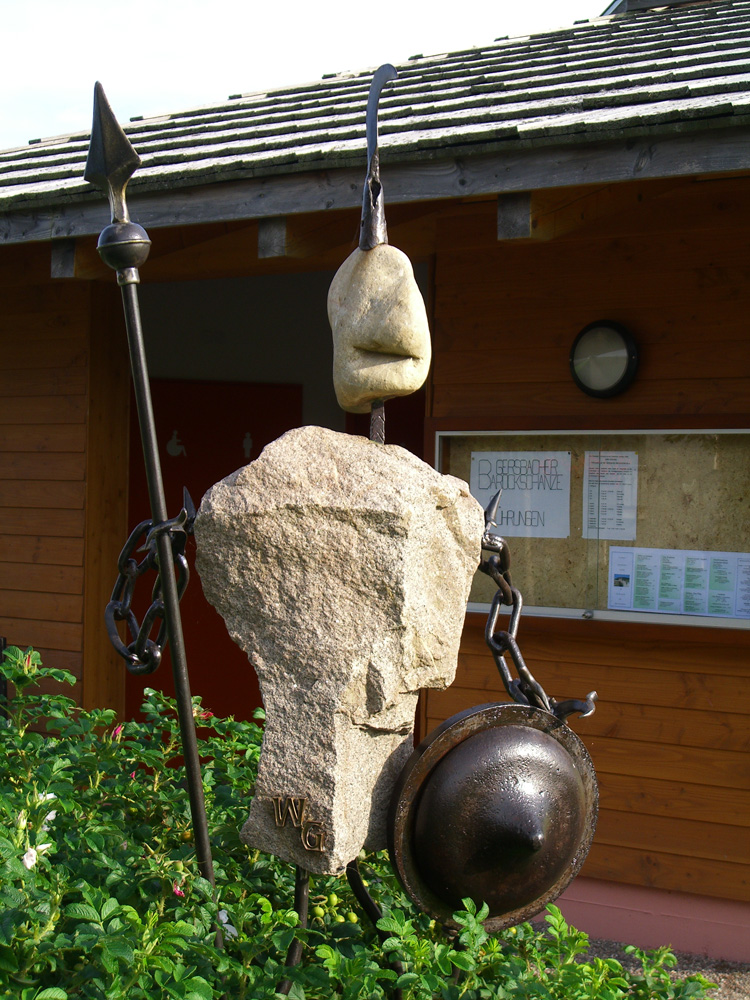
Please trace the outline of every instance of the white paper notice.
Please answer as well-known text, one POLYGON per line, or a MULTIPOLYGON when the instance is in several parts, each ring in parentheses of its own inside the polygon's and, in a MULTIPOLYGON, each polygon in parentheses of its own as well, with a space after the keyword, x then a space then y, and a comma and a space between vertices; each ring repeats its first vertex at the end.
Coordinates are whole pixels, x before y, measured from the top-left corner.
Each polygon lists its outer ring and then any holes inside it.
POLYGON ((636 535, 638 469, 638 456, 637 452, 587 451, 585 455, 583 489, 583 516, 582 537, 626 541, 635 541, 636 535))
POLYGON ((470 492, 485 509, 499 488, 503 491, 498 508, 496 534, 512 537, 567 538, 570 534, 570 503, 571 459, 570 452, 471 452, 470 492))
POLYGON ((608 608, 615 610, 626 610, 673 614, 689 614, 718 617, 750 618, 750 555, 741 553, 658 549, 612 546, 609 553, 608 608))

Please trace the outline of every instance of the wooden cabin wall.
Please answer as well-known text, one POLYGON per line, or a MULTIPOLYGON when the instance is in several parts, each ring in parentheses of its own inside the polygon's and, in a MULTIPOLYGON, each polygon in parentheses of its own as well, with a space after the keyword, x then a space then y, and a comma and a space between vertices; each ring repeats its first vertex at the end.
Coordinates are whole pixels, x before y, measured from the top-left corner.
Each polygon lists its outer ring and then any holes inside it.
POLYGON ((105 285, 91 284, 89 293, 88 392, 86 455, 86 533, 83 647, 84 659, 83 703, 86 708, 110 707, 122 715, 125 710, 126 667, 110 643, 104 624, 104 611, 116 579, 119 554, 133 526, 128 523, 128 489, 130 430, 130 365, 120 292, 112 279, 105 285))
MULTIPOLYGON (((496 242, 494 204, 469 206, 439 226, 436 265, 434 362, 427 436, 437 429, 519 430, 750 426, 750 353, 747 324, 750 313, 750 251, 742 220, 749 204, 743 180, 736 189, 724 184, 724 206, 710 185, 670 199, 671 211, 634 211, 602 228, 551 241, 496 242), (642 353, 636 384, 612 400, 591 399, 573 386, 567 356, 578 331, 596 319, 618 320, 633 331, 642 353), (728 221, 735 197, 735 225, 728 221)), ((582 874, 607 880, 736 900, 750 900, 750 632, 743 630, 527 617, 520 623, 519 642, 529 667, 548 692, 558 698, 579 697, 596 688, 600 699, 595 716, 572 724, 590 751, 601 782, 601 809, 597 835, 582 874)), ((428 692, 421 721, 427 731, 458 710, 490 700, 508 700, 483 639, 484 616, 468 615, 455 684, 446 692, 428 692)), ((737 523, 737 551, 750 551, 748 521, 737 523)))
POLYGON ((31 247, 4 247, 0 267, 0 631, 10 645, 37 647, 46 665, 67 668, 80 678, 82 669, 82 646, 86 455, 88 288, 49 282, 49 248, 31 247))
POLYGON ((95 288, 91 283, 52 279, 49 243, 0 248, 0 579, 0 632, 11 645, 36 647, 46 666, 69 669, 80 681, 70 693, 81 704, 121 708, 122 669, 110 650, 103 624, 103 610, 114 582, 117 556, 126 536, 128 409, 128 364, 123 331, 112 329, 116 294, 95 288))

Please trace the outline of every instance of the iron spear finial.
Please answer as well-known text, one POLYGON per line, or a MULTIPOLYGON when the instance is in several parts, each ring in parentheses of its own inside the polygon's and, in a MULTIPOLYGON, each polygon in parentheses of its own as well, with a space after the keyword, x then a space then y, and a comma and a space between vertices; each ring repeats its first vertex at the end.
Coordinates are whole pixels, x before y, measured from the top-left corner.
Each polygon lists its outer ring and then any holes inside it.
POLYGON ((111 211, 111 224, 102 231, 97 248, 104 262, 118 272, 118 282, 130 281, 138 282, 137 269, 148 257, 150 241, 146 232, 140 225, 131 222, 127 207, 125 192, 128 181, 141 163, 141 159, 120 126, 110 106, 101 83, 97 82, 94 91, 94 108, 91 137, 84 178, 107 194, 111 211))
POLYGON ((397 78, 397 70, 390 64, 383 64, 375 73, 370 87, 366 115, 366 133, 368 158, 367 173, 364 187, 359 247, 363 250, 369 250, 377 246, 388 242, 379 166, 378 133, 378 108, 380 96, 385 84, 397 78))
POLYGON ((94 107, 91 137, 84 178, 108 194, 112 215, 112 222, 130 222, 125 199, 125 188, 131 176, 141 164, 141 160, 119 124, 108 101, 101 83, 96 81, 94 93, 94 107))

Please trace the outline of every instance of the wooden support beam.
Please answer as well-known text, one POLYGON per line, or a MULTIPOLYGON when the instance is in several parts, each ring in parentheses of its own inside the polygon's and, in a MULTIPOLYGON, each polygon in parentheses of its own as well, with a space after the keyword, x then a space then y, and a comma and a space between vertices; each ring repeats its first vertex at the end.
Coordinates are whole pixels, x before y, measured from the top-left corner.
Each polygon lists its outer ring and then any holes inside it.
POLYGON ((629 184, 618 183, 601 186, 572 187, 567 189, 547 188, 533 191, 499 195, 497 202, 497 239, 546 241, 574 233, 589 234, 602 219, 608 223, 615 217, 641 211, 646 204, 676 187, 686 187, 685 179, 671 179, 629 184))
MULTIPOLYGON (((150 257, 141 270, 141 280, 145 282, 190 280, 316 270, 335 270, 357 245, 360 213, 358 209, 344 212, 322 212, 246 222, 184 227, 153 232, 150 257)), ((388 206, 389 241, 414 259, 428 257, 435 250, 435 218, 438 205, 415 204, 388 206)), ((111 281, 112 275, 99 258, 93 237, 76 240, 74 274, 78 279, 111 281)))
POLYGON ((75 239, 56 239, 51 242, 51 262, 50 275, 52 279, 105 280, 112 280, 112 272, 102 261, 96 248, 96 239, 92 237, 75 239))
POLYGON ((76 240, 69 238, 52 240, 50 247, 50 257, 51 261, 50 274, 51 279, 67 279, 75 277, 75 266, 76 240))
POLYGON ((531 215, 532 207, 532 192, 524 191, 498 195, 497 203, 497 240, 511 240, 527 238, 533 236, 531 215))
POLYGON ((264 259, 287 256, 287 244, 288 230, 286 216, 271 218, 263 218, 258 221, 258 242, 257 255, 259 259, 264 259))

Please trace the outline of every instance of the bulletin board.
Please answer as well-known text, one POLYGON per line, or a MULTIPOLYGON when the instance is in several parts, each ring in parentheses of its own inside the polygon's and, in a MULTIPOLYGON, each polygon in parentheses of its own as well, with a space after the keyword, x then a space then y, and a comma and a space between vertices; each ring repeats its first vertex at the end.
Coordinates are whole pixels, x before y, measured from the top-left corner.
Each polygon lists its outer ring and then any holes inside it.
MULTIPOLYGON (((594 432, 438 432, 436 443, 437 469, 466 481, 483 507, 496 488, 502 487, 497 532, 509 541, 513 584, 522 592, 526 609, 538 609, 540 613, 617 619, 667 614, 669 621, 750 628, 750 434, 746 431, 702 430, 676 433, 672 431, 594 432), (734 594, 722 602, 691 599, 692 589, 674 596, 673 580, 697 588, 702 578, 707 589, 720 575, 712 566, 729 566, 734 594), (640 585, 634 601, 627 598, 640 570, 644 581, 650 566, 650 586, 640 585), (669 569, 670 591, 666 571, 661 589, 657 568, 663 563, 669 569), (705 565, 703 576, 695 569, 705 565)), ((496 589, 489 576, 476 572, 469 605, 477 610, 490 604, 496 589)))

